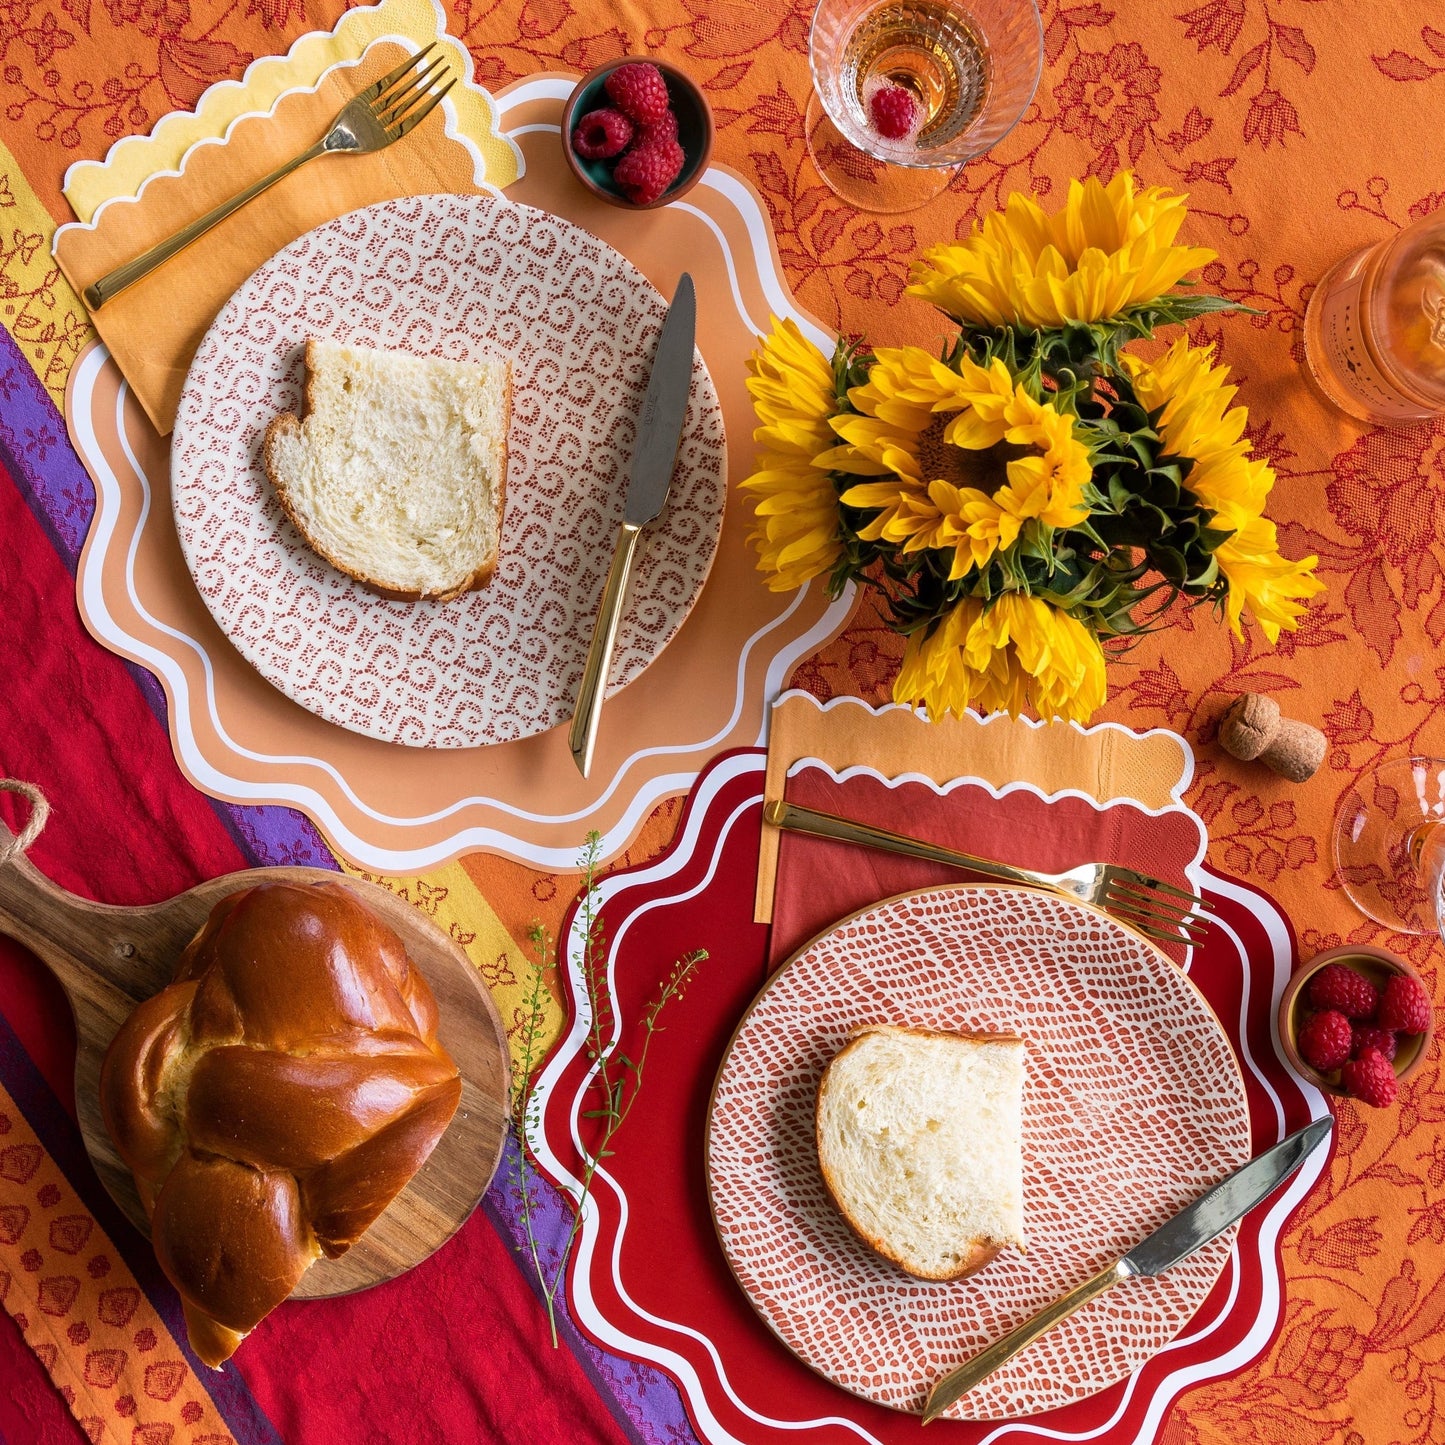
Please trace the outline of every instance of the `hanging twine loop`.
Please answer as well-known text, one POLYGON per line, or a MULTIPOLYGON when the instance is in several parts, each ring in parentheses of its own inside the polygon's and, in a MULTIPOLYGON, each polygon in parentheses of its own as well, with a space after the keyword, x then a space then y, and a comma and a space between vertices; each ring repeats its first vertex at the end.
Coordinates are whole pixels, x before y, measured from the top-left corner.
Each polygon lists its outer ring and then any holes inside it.
POLYGON ((28 801, 31 810, 29 820, 19 833, 0 842, 0 868, 10 862, 12 858, 25 853, 42 831, 48 819, 50 807, 43 793, 35 785, 15 779, 3 778, 0 782, 0 791, 17 794, 28 801))

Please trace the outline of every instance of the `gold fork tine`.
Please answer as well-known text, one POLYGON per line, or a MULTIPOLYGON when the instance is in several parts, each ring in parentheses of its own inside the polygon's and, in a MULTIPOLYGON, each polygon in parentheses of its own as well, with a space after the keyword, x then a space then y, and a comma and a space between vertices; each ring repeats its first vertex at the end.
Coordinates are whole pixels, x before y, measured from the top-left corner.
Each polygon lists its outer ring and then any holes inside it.
POLYGON ((409 57, 393 70, 359 93, 355 99, 370 101, 375 100, 385 90, 397 82, 435 47, 438 42, 434 40, 422 49, 409 57))
POLYGON ((1127 908, 1113 902, 1100 900, 1099 905, 1115 920, 1159 942, 1176 944, 1184 942, 1196 947, 1201 940, 1186 931, 1181 933, 1178 928, 1149 916, 1136 914, 1127 908))
POLYGON ((394 121, 387 126, 387 133, 390 139, 397 140, 404 136, 430 114, 456 82, 454 77, 438 91, 431 93, 428 100, 418 108, 411 111, 399 121, 394 121))
POLYGON ((1173 929, 1162 927, 1156 922, 1149 921, 1117 905, 1110 905, 1107 911, 1119 922, 1159 942, 1178 944, 1183 943, 1193 947, 1200 947, 1203 941, 1202 936, 1183 927, 1173 929))
POLYGON ((1156 935, 1162 934, 1173 944, 1183 941, 1187 944, 1201 945, 1205 937, 1203 933, 1182 920, 1163 919, 1153 913, 1137 913, 1122 903, 1110 903, 1106 910, 1123 923, 1128 923, 1135 928, 1145 928, 1156 935))
POLYGON ((447 61, 445 56, 437 56, 420 70, 407 75, 402 82, 389 90, 369 105, 373 115, 379 123, 386 125, 420 94, 424 94, 431 82, 447 71, 447 61))
POLYGON ((1195 909, 1213 910, 1213 903, 1190 892, 1130 869, 1115 868, 1112 873, 1117 881, 1155 892, 1162 893, 1189 901, 1195 909))
MULTIPOLYGON (((1103 891, 1104 897, 1117 897, 1147 908, 1159 914, 1173 918, 1190 916, 1194 911, 1189 905, 1171 898, 1159 896, 1125 880, 1110 877, 1103 891)), ((1201 918, 1200 922, 1209 921, 1201 918)))
POLYGON ((1175 944, 1186 943, 1190 946, 1198 946, 1195 940, 1182 938, 1179 934, 1165 932, 1135 920, 1124 914, 1114 914, 1115 919, 1134 931, 1159 944, 1175 944))
POLYGON ((1192 937, 1197 933, 1202 937, 1202 931, 1208 927, 1208 921, 1189 915, 1173 914, 1151 908, 1135 895, 1110 893, 1101 901, 1113 910, 1127 910, 1136 917, 1147 919, 1159 927, 1170 929, 1181 929, 1192 937))

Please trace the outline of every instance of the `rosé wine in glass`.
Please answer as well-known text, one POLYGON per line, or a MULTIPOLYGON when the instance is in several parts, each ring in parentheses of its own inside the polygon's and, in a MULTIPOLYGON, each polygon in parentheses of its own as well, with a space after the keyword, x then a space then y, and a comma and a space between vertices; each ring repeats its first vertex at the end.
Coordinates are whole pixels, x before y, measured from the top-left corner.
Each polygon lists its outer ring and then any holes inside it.
POLYGON ((902 211, 921 205, 944 189, 959 165, 991 148, 1018 122, 1033 97, 1043 62, 1042 28, 1035 0, 820 0, 809 40, 814 90, 805 126, 810 151, 827 185, 861 210, 902 211), (877 110, 879 93, 901 91, 912 100, 910 125, 891 124, 897 109, 877 110))

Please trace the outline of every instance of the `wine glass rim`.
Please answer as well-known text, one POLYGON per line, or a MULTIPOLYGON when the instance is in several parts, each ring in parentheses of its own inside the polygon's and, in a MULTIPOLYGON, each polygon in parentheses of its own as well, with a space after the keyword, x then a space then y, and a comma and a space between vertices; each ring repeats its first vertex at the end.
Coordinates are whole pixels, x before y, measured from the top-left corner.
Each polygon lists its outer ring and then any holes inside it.
MULTIPOLYGON (((1015 112, 1005 125, 982 146, 959 153, 942 155, 935 152, 931 159, 911 159, 908 152, 882 154, 859 141, 859 133, 852 116, 845 111, 841 118, 829 103, 829 89, 818 56, 818 32, 821 19, 831 0, 819 0, 810 23, 808 52, 810 75, 814 91, 824 112, 843 137, 870 158, 882 164, 911 169, 937 169, 961 166, 985 154, 1003 141, 1019 124, 1033 102, 1042 79, 1045 56, 1043 25, 1038 0, 1016 0, 1019 10, 1026 6, 1033 18, 1033 75, 1015 112)), ((983 109, 954 140, 954 145, 963 142, 975 131, 984 114, 983 109)), ((945 6, 952 5, 973 16, 971 0, 934 0, 945 6)), ((919 156, 924 153, 916 150, 910 155, 919 156)))

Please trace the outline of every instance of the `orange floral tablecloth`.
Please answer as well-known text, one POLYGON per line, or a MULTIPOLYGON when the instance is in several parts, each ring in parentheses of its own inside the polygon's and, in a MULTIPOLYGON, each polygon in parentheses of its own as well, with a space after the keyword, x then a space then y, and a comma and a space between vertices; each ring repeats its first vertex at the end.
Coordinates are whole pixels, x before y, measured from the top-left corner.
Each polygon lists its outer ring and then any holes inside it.
MULTIPOLYGON (((1203 279, 1258 313, 1197 324, 1240 380, 1253 443, 1280 474, 1272 507, 1287 552, 1316 552, 1329 590, 1273 652, 1252 631, 1242 644, 1204 617, 1186 618, 1110 666, 1110 699, 1102 715, 1137 728, 1168 725, 1198 744, 1199 767, 1188 798, 1210 826, 1212 861, 1271 890, 1295 919, 1304 952, 1376 936, 1330 886, 1327 829, 1340 793, 1360 768, 1407 749, 1445 753, 1445 569, 1445 421, 1398 432, 1360 431, 1325 409, 1301 376, 1301 320, 1313 280, 1337 257, 1445 204, 1439 117, 1445 113, 1445 10, 1407 0, 1043 0, 1048 62, 1034 105, 997 151, 967 168, 940 202, 900 218, 854 214, 821 185, 802 144, 810 6, 803 0, 449 0, 448 27, 470 47, 479 82, 494 89, 539 69, 582 69, 626 51, 662 55, 689 70, 706 88, 717 119, 716 158, 747 176, 768 204, 783 266, 800 302, 826 323, 894 341, 930 342, 940 329, 935 313, 902 295, 910 258, 919 246, 954 237, 1015 188, 1057 200, 1068 177, 1133 167, 1144 180, 1189 191, 1193 212, 1186 238, 1220 253, 1203 279), (1241 690, 1275 693, 1288 714, 1322 724, 1331 743, 1325 769, 1299 788, 1223 758, 1211 744, 1216 715, 1241 690)), ((1288 1308, 1280 1336, 1253 1367, 1184 1397, 1164 1424, 1161 1441, 1367 1445, 1445 1440, 1445 1092, 1434 1060, 1406 1087, 1398 1109, 1368 1114, 1343 1103, 1334 1168, 1285 1237, 1288 1308)), ((0 6, 0 316, 8 333, 0 406, 0 460, 69 567, 87 502, 41 508, 24 477, 60 466, 68 446, 59 423, 4 423, 22 362, 57 405, 89 325, 48 255, 54 227, 72 217, 60 191, 66 167, 194 102, 205 88, 339 16, 332 0, 8 0, 0 6)), ((504 995, 530 918, 559 916, 570 886, 507 864, 488 864, 407 885, 472 899, 493 980, 504 995)), ((797 669, 793 682, 818 694, 885 698, 902 646, 868 609, 838 641, 797 669)), ((0 707, 4 771, 44 773, 43 728, 13 688, 0 707)), ((3 667, 54 668, 56 687, 86 657, 37 648, 33 627, 7 597, 3 667)), ((153 807, 172 759, 157 747, 118 806, 153 807)), ((655 816, 630 854, 643 857, 667 841, 676 813, 671 805, 655 816)), ((1406 950, 1435 981, 1440 943, 1421 938, 1406 950)))

